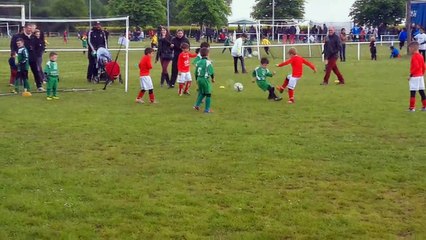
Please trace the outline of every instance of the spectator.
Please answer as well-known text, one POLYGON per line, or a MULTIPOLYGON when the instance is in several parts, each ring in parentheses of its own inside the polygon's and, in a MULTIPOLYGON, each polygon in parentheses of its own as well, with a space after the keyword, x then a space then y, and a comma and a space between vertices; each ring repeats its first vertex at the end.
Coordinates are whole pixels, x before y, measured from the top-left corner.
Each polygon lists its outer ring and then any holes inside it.
POLYGON ((97 72, 98 70, 96 66, 96 52, 98 48, 103 47, 108 48, 107 44, 105 32, 102 30, 100 22, 96 22, 95 27, 94 25, 92 29, 88 34, 88 59, 89 61, 87 73, 87 81, 90 82, 96 77, 97 77, 97 72))
POLYGON ((239 38, 236 39, 232 48, 231 53, 234 59, 234 73, 238 74, 238 70, 237 66, 238 64, 238 60, 240 60, 241 65, 242 69, 242 73, 247 73, 246 69, 245 68, 243 53, 243 44, 246 39, 247 39, 247 35, 246 34, 242 34, 239 38))
POLYGON ((340 52, 340 60, 341 62, 345 62, 346 60, 346 45, 347 37, 345 28, 342 28, 340 33, 340 37, 341 45, 342 46, 340 52))
POLYGON ((426 36, 425 32, 423 28, 420 28, 420 33, 415 36, 414 38, 419 44, 419 51, 421 55, 422 53, 422 55, 425 60, 426 46, 426 36))
POLYGON ((341 44, 340 39, 335 33, 335 31, 334 27, 330 27, 328 31, 328 35, 325 40, 324 49, 324 56, 326 60, 326 73, 324 77, 323 82, 321 85, 328 85, 329 80, 331 72, 332 71, 335 73, 338 78, 339 82, 338 84, 342 85, 346 83, 345 82, 344 79, 339 70, 336 63, 337 62, 338 54, 341 48, 341 44))
POLYGON ((160 83, 161 85, 159 86, 163 87, 165 81, 168 86, 170 86, 170 79, 168 71, 168 67, 170 63, 170 62, 173 58, 173 51, 171 46, 172 42, 172 39, 167 29, 166 28, 162 28, 160 37, 159 38, 158 49, 156 57, 156 63, 159 59, 161 64, 162 70, 160 83))
POLYGON ((399 40, 399 47, 400 51, 402 49, 404 45, 406 40, 407 40, 407 35, 406 28, 403 28, 399 34, 398 38, 399 40))
POLYGON ((44 81, 46 80, 44 76, 42 64, 43 60, 42 60, 44 52, 45 52, 45 44, 44 39, 41 38, 41 34, 40 30, 36 29, 34 33, 34 37, 31 40, 31 46, 32 48, 30 52, 30 59, 33 59, 35 62, 38 70, 39 78, 44 81))

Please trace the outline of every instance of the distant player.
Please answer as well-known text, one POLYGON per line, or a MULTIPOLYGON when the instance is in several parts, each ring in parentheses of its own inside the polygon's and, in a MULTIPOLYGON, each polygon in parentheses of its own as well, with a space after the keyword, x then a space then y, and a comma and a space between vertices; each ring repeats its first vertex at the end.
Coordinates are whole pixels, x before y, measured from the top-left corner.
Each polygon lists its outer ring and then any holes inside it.
POLYGON ((151 48, 146 48, 144 54, 145 52, 145 54, 140 61, 138 67, 139 65, 140 73, 140 83, 141 89, 136 99, 136 103, 144 103, 143 99, 142 98, 147 90, 148 90, 149 94, 149 98, 151 103, 156 103, 154 94, 153 89, 153 85, 152 80, 150 76, 150 70, 153 68, 152 63, 152 59, 151 59, 154 54, 154 50, 151 48))
POLYGON ((197 56, 193 61, 192 63, 195 67, 196 65, 198 62, 198 61, 202 59, 202 57, 200 53, 200 49, 203 48, 208 48, 208 49, 210 48, 210 44, 206 42, 202 42, 200 45, 200 48, 198 48, 194 51, 198 54, 197 56))
POLYGON ((284 88, 288 88, 288 94, 289 98, 288 103, 292 104, 293 103, 295 102, 294 95, 294 91, 298 81, 300 80, 303 74, 303 64, 307 65, 309 67, 315 72, 317 71, 316 67, 311 63, 302 57, 298 55, 297 56, 297 52, 295 48, 290 48, 288 52, 290 56, 290 59, 285 62, 275 65, 278 67, 282 67, 291 64, 292 68, 292 74, 287 76, 282 86, 278 87, 278 89, 281 93, 286 89, 284 88))
POLYGON ((47 96, 46 100, 51 100, 53 99, 58 100, 59 98, 57 95, 57 90, 59 79, 59 74, 57 62, 57 53, 53 52, 52 51, 49 55, 49 59, 50 59, 46 64, 45 68, 44 69, 44 73, 46 77, 47 81, 47 92, 46 90, 47 96))
POLYGON ((83 54, 87 53, 86 52, 87 47, 88 45, 86 33, 85 35, 84 33, 80 39, 82 44, 82 46, 84 50, 83 49, 83 54))
POLYGON ((262 58, 260 62, 260 66, 255 69, 252 74, 254 78, 253 83, 256 82, 259 88, 263 90, 264 91, 269 91, 268 100, 280 101, 283 99, 275 94, 275 89, 273 85, 267 81, 267 77, 272 77, 276 73, 272 73, 267 67, 270 61, 266 58, 262 58))
POLYGON ((224 43, 224 47, 222 51, 222 55, 226 50, 227 49, 229 49, 230 54, 231 52, 231 48, 229 47, 232 42, 232 35, 230 34, 225 38, 224 43))
POLYGON ((25 47, 24 45, 24 41, 22 38, 18 38, 16 42, 18 47, 18 52, 17 56, 18 60, 18 67, 17 78, 15 81, 15 92, 19 92, 19 87, 22 83, 24 87, 24 92, 30 92, 30 86, 28 80, 29 60, 29 55, 28 51, 25 47))
POLYGON ((246 34, 242 34, 237 40, 236 39, 232 48, 231 53, 234 59, 234 73, 239 74, 237 66, 238 65, 238 61, 239 59, 241 63, 242 73, 247 73, 244 62, 244 55, 243 48, 243 44, 247 38, 247 36, 246 34))
POLYGON ((189 44, 185 43, 181 44, 182 53, 180 53, 178 60, 178 77, 177 81, 179 84, 178 95, 181 96, 183 95, 181 94, 190 95, 189 91, 189 87, 190 89, 192 83, 192 79, 190 69, 190 58, 194 58, 197 57, 197 53, 190 53, 189 50, 189 44))
POLYGON ((263 38, 261 42, 262 43, 260 44, 265 46, 264 49, 268 56, 269 54, 269 45, 271 45, 271 43, 267 37, 266 35, 264 36, 263 37, 263 38))
POLYGON ((195 74, 198 86, 198 90, 199 90, 197 99, 194 107, 193 108, 198 111, 202 102, 204 98, 206 98, 205 103, 205 108, 204 113, 212 113, 211 106, 211 100, 212 88, 211 83, 215 82, 214 74, 214 70, 211 61, 208 60, 209 48, 200 48, 200 52, 202 59, 196 64, 195 74), (209 81, 211 77, 211 82, 209 81))
POLYGON ((398 49, 394 48, 394 46, 390 46, 390 52, 391 50, 390 58, 399 58, 401 57, 400 53, 398 49))
POLYGON ((413 42, 409 44, 409 50, 412 55, 410 67, 409 88, 410 86, 410 97, 409 112, 415 112, 415 99, 416 91, 418 91, 421 96, 422 103, 423 107, 422 106, 422 111, 426 111, 426 107, 425 84, 424 80, 425 66, 423 57, 419 51, 419 42, 413 42))

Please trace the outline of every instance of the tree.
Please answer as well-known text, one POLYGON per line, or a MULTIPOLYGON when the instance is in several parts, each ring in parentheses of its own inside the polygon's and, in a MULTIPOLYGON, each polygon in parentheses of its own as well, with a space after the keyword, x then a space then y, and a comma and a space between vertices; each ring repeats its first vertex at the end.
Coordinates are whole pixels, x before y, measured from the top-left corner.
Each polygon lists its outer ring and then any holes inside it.
POLYGON ((88 16, 88 10, 86 6, 85 5, 84 0, 55 0, 50 11, 50 17, 66 18, 70 17, 74 17, 79 18, 88 16))
POLYGON ((206 25, 215 26, 219 26, 227 24, 227 17, 231 14, 230 3, 233 1, 225 0, 178 0, 178 7, 182 9, 177 17, 184 23, 189 24, 193 23, 197 23, 201 26, 206 25))
POLYGON ((132 25, 136 25, 144 27, 149 25, 151 26, 155 26, 166 21, 166 9, 165 5, 163 5, 161 0, 109 0, 108 8, 111 15, 130 15, 130 22, 132 25))
POLYGON ((349 16, 353 17, 352 20, 360 25, 368 24, 366 25, 379 26, 382 22, 386 25, 391 24, 396 24, 400 23, 405 18, 406 4, 406 0, 356 0, 352 6, 349 16))
MULTIPOLYGON (((275 7, 274 12, 276 20, 277 19, 303 18, 304 14, 304 6, 305 0, 275 0, 275 7)), ((272 19, 272 4, 273 0, 256 0, 256 3, 251 14, 254 19, 272 19)))

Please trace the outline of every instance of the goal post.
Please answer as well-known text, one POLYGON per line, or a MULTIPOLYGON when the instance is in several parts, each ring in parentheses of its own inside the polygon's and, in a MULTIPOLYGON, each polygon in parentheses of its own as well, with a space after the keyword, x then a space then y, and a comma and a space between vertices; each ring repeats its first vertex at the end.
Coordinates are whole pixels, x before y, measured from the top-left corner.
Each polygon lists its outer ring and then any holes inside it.
POLYGON ((0 4, 0 8, 20 8, 21 10, 21 18, 17 21, 14 22, 20 22, 22 27, 23 25, 24 27, 26 19, 25 18, 25 5, 17 4, 0 4))
MULTIPOLYGON (((106 18, 79 19, 36 19, 32 18, 32 19, 5 18, 0 18, 0 22, 17 22, 48 23, 83 23, 102 22, 121 21, 125 21, 126 26, 125 27, 126 31, 124 36, 128 43, 129 43, 130 39, 128 38, 129 26, 129 16, 124 17, 106 18)), ((128 44, 124 44, 125 58, 125 92, 128 92, 129 78, 129 44, 128 44)), ((65 51, 81 51, 81 49, 63 49, 65 51)), ((59 52, 63 50, 61 49, 55 49, 59 52)), ((108 49, 111 50, 117 50, 115 49, 108 49)))

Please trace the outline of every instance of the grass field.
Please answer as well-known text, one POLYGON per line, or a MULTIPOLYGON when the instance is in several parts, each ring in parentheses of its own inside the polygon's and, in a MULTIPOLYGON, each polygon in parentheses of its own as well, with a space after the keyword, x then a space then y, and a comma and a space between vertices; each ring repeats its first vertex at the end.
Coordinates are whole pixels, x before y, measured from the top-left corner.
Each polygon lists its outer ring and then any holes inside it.
MULTIPOLYGON (((355 61, 356 48, 349 48, 347 63, 338 63, 348 83, 344 86, 320 86, 323 65, 318 58, 310 58, 321 70, 315 75, 307 68, 296 90, 296 104, 266 101, 267 95, 253 84, 249 75, 233 75, 231 56, 212 49, 212 56, 218 81, 214 85, 212 102, 213 114, 203 114, 192 109, 195 99, 195 85, 190 96, 178 97, 176 91, 159 87, 160 66, 156 64, 152 72, 158 104, 135 105, 134 100, 138 90, 138 70, 136 65, 143 52, 130 52, 130 92, 124 93, 123 86, 115 84, 103 92, 100 85, 87 84, 85 79, 87 58, 81 53, 60 53, 58 61, 61 74, 60 88, 94 88, 92 92, 60 93, 61 100, 47 102, 44 94, 34 94, 29 98, 18 96, 0 97, 0 239, 426 239, 426 176, 426 147, 425 134, 426 112, 408 113, 408 57, 389 61, 387 45, 378 49, 379 62, 368 61, 368 48, 363 48, 363 61, 355 61), (233 92, 233 82, 242 82, 246 88, 241 93, 233 92)), ((8 53, 1 53, 0 94, 8 91, 8 53)), ((278 60, 272 60, 270 69, 278 71, 271 81, 279 85, 291 68, 274 68, 278 60)), ((257 60, 247 59, 248 70, 258 66, 257 60)), ((61 46, 60 39, 50 39, 52 46, 61 46)), ((7 40, 1 39, 0 46, 7 50, 7 40)), ((74 39, 68 47, 76 47, 80 44, 74 39)))

